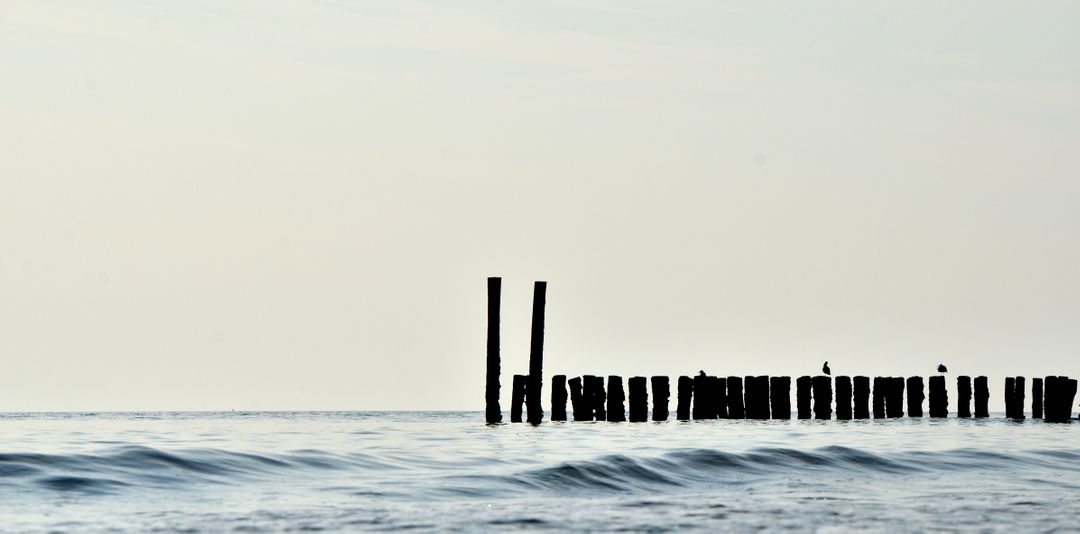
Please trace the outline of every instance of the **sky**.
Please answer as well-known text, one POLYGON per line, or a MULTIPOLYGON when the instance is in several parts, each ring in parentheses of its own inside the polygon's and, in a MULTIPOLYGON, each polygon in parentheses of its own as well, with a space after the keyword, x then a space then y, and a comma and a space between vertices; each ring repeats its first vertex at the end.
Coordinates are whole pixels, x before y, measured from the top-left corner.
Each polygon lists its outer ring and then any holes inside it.
POLYGON ((990 375, 993 404, 1000 408, 1002 376, 1080 373, 1080 31, 1080 4, 1065 1, 761 2, 274 0, 256 2, 133 0, 1 0, 0 22, 0 411, 74 410, 483 409, 486 276, 503 276, 503 385, 527 370, 532 281, 548 280, 545 374, 814 374, 827 359, 835 374, 930 375, 941 361, 955 374, 990 375))

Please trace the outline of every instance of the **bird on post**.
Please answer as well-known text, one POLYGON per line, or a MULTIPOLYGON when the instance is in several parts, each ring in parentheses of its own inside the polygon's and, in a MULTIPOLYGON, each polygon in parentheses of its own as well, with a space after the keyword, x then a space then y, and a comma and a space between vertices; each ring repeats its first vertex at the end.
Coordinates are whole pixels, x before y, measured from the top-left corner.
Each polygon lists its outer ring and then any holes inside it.
POLYGON ((828 361, 825 361, 823 366, 822 368, 822 372, 826 375, 832 376, 831 375, 831 371, 828 365, 828 361))
POLYGON ((944 373, 948 372, 947 367, 943 364, 939 363, 938 368, 937 366, 937 371, 943 375, 944 373))

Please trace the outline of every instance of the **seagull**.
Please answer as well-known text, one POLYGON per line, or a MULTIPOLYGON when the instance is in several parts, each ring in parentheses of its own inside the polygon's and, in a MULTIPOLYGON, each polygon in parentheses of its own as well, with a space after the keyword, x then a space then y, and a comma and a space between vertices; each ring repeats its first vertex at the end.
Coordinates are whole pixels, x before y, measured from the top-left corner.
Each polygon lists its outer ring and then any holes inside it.
POLYGON ((825 361, 823 366, 822 368, 822 372, 826 375, 830 375, 831 377, 831 371, 828 365, 828 361, 825 361))
POLYGON ((938 372, 943 374, 947 372, 948 372, 947 367, 943 364, 939 363, 937 370, 938 372))

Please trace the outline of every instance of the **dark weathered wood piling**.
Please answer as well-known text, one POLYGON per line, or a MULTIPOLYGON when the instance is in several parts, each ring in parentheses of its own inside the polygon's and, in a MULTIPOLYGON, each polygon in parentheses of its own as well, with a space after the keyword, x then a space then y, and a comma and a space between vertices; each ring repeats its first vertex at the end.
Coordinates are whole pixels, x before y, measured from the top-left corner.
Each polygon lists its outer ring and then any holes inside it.
POLYGON ((648 420, 648 403, 647 380, 645 376, 635 376, 628 379, 629 399, 629 422, 644 422, 648 420))
POLYGON ((713 405, 710 393, 709 382, 709 377, 703 374, 699 374, 693 378, 692 387, 692 419, 714 419, 713 411, 713 405))
POLYGON ((801 376, 796 379, 797 411, 797 415, 798 419, 810 419, 812 416, 812 380, 810 376, 801 376))
POLYGON ((575 421, 592 421, 592 409, 584 395, 583 381, 581 377, 575 377, 568 380, 573 419, 575 421))
POLYGON ((592 420, 599 421, 607 421, 606 406, 606 394, 604 388, 604 377, 592 375, 585 375, 583 384, 584 388, 584 396, 591 410, 592 420))
POLYGON ((948 418, 948 395, 944 376, 933 376, 929 378, 929 414, 931 418, 948 418))
POLYGON ((622 376, 611 375, 608 377, 607 400, 607 420, 614 422, 626 422, 625 403, 625 395, 623 385, 622 376))
POLYGON ((988 405, 989 397, 989 390, 986 376, 977 376, 974 380, 974 395, 975 407, 974 409, 976 418, 985 418, 989 417, 988 405))
POLYGON ((693 379, 688 376, 679 376, 677 384, 677 402, 676 419, 684 421, 691 419, 691 407, 693 391, 693 379))
POLYGON ((728 418, 727 382, 726 377, 710 377, 710 389, 712 397, 713 410, 718 418, 728 418))
POLYGON ((907 380, 907 413, 909 417, 915 417, 919 418, 923 417, 923 410, 922 406, 925 399, 923 377, 909 377, 907 380))
POLYGON ((958 401, 957 412, 957 416, 963 418, 971 418, 971 406, 972 392, 971 377, 962 375, 957 378, 958 401))
POLYGON ((547 283, 543 281, 535 281, 534 289, 532 315, 529 372, 526 390, 527 418, 531 424, 540 424, 543 419, 543 411, 541 403, 541 397, 543 378, 543 352, 546 297, 546 289, 547 283))
POLYGON ((745 396, 746 418, 749 419, 768 420, 770 416, 769 401, 769 376, 746 376, 745 381, 746 387, 745 396))
POLYGON ((870 379, 866 376, 855 376, 853 380, 853 410, 852 414, 854 419, 868 419, 870 416, 869 406, 870 390, 870 379))
POLYGON ((832 416, 832 397, 833 397, 831 377, 824 375, 813 376, 812 383, 814 419, 829 420, 832 416))
POLYGON ((485 393, 485 414, 486 422, 491 424, 502 422, 502 416, 500 404, 500 323, 501 277, 488 277, 487 282, 487 339, 485 393))
POLYGON ((769 389, 771 416, 774 419, 791 419, 791 403, 790 399, 791 381, 790 377, 784 376, 782 377, 771 377, 769 380, 769 389))
POLYGON ((527 375, 513 374, 511 404, 511 422, 519 423, 522 422, 522 410, 526 392, 527 375))
POLYGON ((566 375, 554 375, 552 379, 551 404, 551 421, 567 421, 566 405, 567 401, 566 379, 566 375))
POLYGON ((1036 377, 1032 379, 1032 418, 1039 419, 1043 418, 1043 379, 1036 377))
POLYGON ((1043 385, 1045 394, 1044 403, 1044 422, 1069 422, 1072 418, 1072 408, 1077 389, 1077 380, 1062 376, 1046 376, 1043 385))
POLYGON ((904 416, 904 390, 905 382, 902 377, 888 377, 886 380, 887 385, 885 403, 886 418, 899 418, 904 416))
POLYGON ((743 382, 741 377, 733 376, 729 376, 726 380, 727 385, 728 419, 745 419, 745 411, 743 391, 743 382))
POLYGON ((835 395, 836 417, 839 420, 848 420, 852 419, 852 386, 851 377, 847 376, 837 376, 835 379, 835 395))
POLYGON ((653 400, 653 421, 666 421, 669 417, 669 408, 670 390, 669 377, 665 376, 651 376, 651 380, 653 400))
POLYGON ((874 377, 873 384, 873 415, 874 419, 886 418, 886 397, 887 379, 884 377, 874 377))

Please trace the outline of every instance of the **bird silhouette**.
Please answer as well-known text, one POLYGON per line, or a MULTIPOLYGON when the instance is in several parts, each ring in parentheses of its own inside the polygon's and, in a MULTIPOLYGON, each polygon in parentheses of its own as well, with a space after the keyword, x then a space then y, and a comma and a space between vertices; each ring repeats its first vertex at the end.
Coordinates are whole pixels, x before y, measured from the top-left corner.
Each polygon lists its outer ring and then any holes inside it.
POLYGON ((831 377, 831 371, 828 365, 828 361, 825 361, 823 366, 822 368, 822 372, 826 375, 830 375, 831 377))
POLYGON ((947 367, 943 364, 939 363, 937 370, 938 372, 943 374, 947 372, 949 372, 948 371, 947 367))

